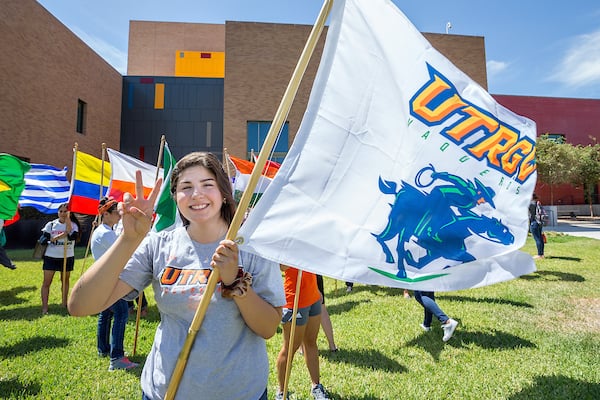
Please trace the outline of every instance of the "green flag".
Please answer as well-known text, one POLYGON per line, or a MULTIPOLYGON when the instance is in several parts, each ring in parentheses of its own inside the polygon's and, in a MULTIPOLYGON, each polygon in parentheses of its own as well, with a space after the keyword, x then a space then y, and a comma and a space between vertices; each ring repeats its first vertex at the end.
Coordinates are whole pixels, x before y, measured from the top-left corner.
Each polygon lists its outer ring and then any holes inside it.
POLYGON ((175 225, 177 216, 177 211, 176 204, 170 192, 171 180, 171 174, 176 164, 176 162, 172 155, 166 142, 165 143, 163 157, 163 168, 164 172, 163 181, 156 209, 157 219, 154 225, 154 230, 158 232, 175 225))
POLYGON ((19 198, 25 186, 24 174, 31 168, 29 164, 9 154, 0 153, 0 219, 8 220, 12 219, 17 211, 19 198))

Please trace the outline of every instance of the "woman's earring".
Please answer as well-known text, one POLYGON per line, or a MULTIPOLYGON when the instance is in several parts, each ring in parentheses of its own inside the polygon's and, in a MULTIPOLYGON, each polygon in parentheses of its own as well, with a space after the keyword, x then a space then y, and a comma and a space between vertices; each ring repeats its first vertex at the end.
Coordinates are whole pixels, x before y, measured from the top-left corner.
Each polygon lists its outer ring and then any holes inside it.
POLYGON ((226 204, 227 202, 226 198, 223 198, 223 204, 226 204))

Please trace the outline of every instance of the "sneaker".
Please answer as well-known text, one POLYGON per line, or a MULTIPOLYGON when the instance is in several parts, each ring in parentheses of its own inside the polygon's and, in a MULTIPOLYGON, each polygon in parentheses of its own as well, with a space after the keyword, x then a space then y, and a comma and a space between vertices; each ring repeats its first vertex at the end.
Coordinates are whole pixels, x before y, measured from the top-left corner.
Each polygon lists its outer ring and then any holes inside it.
POLYGON ((429 326, 425 326, 424 324, 420 324, 420 327, 425 331, 429 332, 431 329, 431 327, 429 326))
POLYGON ((109 371, 119 370, 123 369, 128 370, 136 367, 140 364, 132 362, 125 356, 123 357, 115 360, 111 360, 110 362, 109 371))
MULTIPOLYGON (((284 397, 283 392, 278 392, 275 397, 275 400, 284 400, 284 397)), ((290 400, 289 393, 287 393, 287 397, 286 395, 285 400, 290 400)))
POLYGON ((5 267, 9 269, 14 270, 17 268, 15 264, 12 264, 9 266, 4 265, 5 267))
POLYGON ((449 340, 452 337, 455 330, 458 324, 457 320, 449 319, 448 320, 445 324, 442 324, 442 326, 444 333, 442 340, 445 342, 449 340))
POLYGON ((329 399, 322 384, 318 383, 315 387, 313 387, 311 391, 312 395, 315 400, 327 400, 329 399))

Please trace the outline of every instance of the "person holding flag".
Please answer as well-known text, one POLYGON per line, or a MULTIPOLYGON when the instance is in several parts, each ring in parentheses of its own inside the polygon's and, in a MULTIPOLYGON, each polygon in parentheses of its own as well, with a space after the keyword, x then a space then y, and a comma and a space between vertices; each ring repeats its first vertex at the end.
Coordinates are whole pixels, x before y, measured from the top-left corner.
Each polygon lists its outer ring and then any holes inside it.
POLYGON ((42 314, 48 315, 48 304, 50 287, 56 270, 61 272, 62 292, 62 306, 66 307, 69 288, 70 273, 74 267, 74 249, 75 241, 79 235, 79 224, 77 220, 68 209, 68 204, 65 203, 59 206, 58 213, 58 218, 47 223, 42 229, 42 236, 49 243, 43 258, 43 264, 42 268, 44 272, 43 284, 41 288, 42 314), (64 275, 63 277, 63 268, 65 268, 64 275))
MULTIPOLYGON (((137 367, 138 364, 130 361, 124 354, 124 340, 125 330, 128 319, 128 302, 121 298, 109 307, 98 314, 97 337, 97 347, 99 356, 103 357, 110 356, 109 371, 124 369, 128 370, 137 367), (114 318, 111 335, 111 322, 114 318)), ((101 223, 93 232, 91 240, 91 248, 92 254, 95 260, 99 259, 114 243, 117 239, 117 235, 113 228, 120 220, 120 215, 117 209, 117 203, 113 198, 103 197, 99 202, 98 211, 101 223)))
POLYGON ((141 173, 136 174, 136 195, 126 194, 118 207, 122 217, 123 231, 112 247, 85 272, 75 286, 69 301, 69 312, 75 316, 95 314, 123 297, 132 298, 151 283, 162 318, 141 376, 143 399, 164 399, 199 301, 205 295, 211 296, 210 306, 190 352, 177 393, 178 398, 213 399, 266 399, 269 368, 265 341, 276 333, 285 300, 279 264, 238 250, 236 242, 224 239, 236 210, 230 182, 218 158, 211 153, 193 152, 178 161, 172 173, 170 189, 184 225, 171 230, 151 232, 153 210, 160 188, 160 177, 146 200, 143 195, 141 173), (221 279, 213 293, 205 293, 208 277, 216 267, 221 279))

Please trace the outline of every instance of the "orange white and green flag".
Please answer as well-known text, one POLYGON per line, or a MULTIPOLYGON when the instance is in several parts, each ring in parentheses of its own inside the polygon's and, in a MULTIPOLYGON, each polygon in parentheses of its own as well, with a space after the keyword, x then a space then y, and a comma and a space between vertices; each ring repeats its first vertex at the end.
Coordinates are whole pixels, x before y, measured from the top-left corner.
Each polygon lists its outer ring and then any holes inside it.
MULTIPOLYGON (((111 164, 111 171, 108 195, 118 201, 122 201, 123 195, 127 192, 135 194, 136 171, 139 170, 142 172, 142 176, 144 191, 144 196, 147 197, 154 186, 156 180, 157 172, 156 166, 150 164, 123 153, 121 153, 113 149, 107 148, 111 164)), ((157 173, 162 176, 162 169, 157 173)))
MULTIPOLYGON (((235 167, 236 171, 233 181, 234 198, 238 201, 246 188, 250 179, 250 176, 255 165, 254 162, 245 160, 229 155, 228 158, 235 167)), ((260 198, 271 182, 279 168, 279 163, 268 161, 258 182, 255 188, 252 199, 249 203, 251 208, 260 198)))

